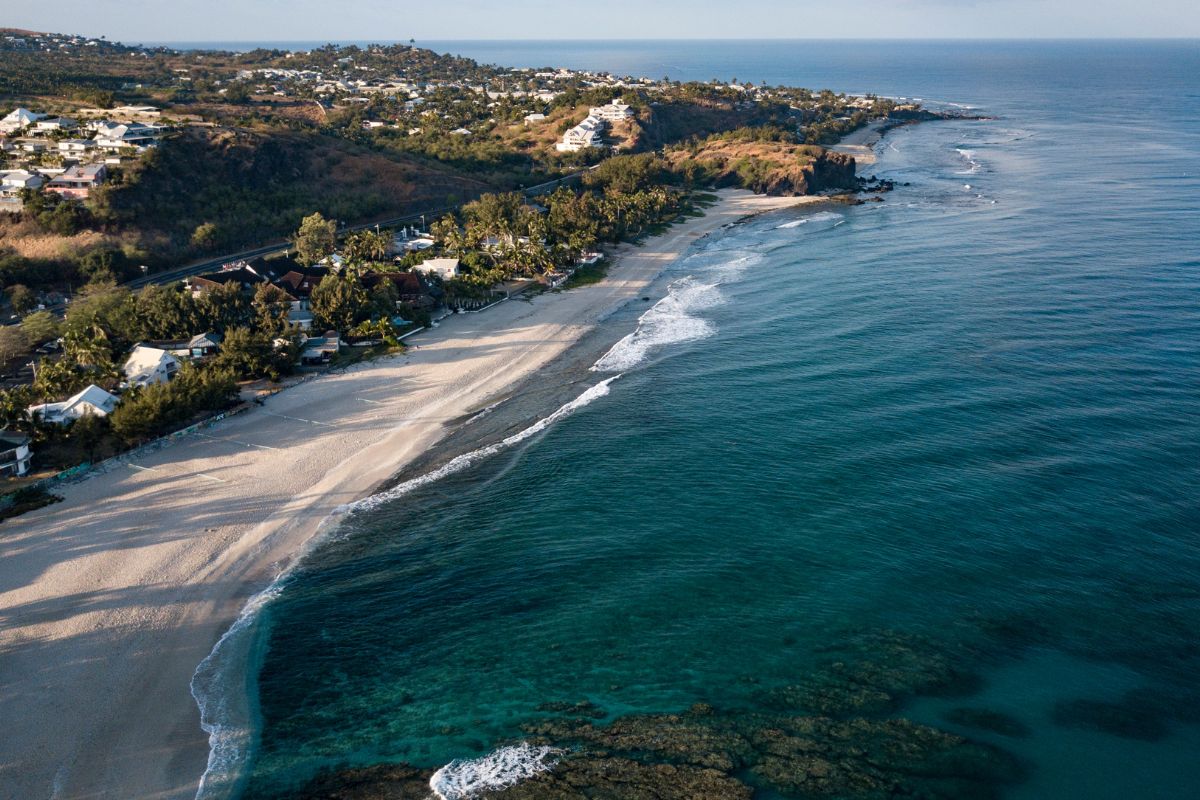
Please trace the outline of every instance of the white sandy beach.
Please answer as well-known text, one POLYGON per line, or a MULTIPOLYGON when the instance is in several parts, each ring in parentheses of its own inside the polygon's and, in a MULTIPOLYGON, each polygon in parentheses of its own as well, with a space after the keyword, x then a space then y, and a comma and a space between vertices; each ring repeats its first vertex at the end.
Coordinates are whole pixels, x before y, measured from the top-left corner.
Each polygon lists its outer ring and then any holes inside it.
POLYGON ((59 490, 65 501, 3 524, 0 537, 0 799, 21 800, 192 798, 206 764, 209 744, 188 686, 193 673, 251 596, 284 567, 336 507, 367 495, 446 434, 448 424, 485 405, 550 362, 615 307, 642 294, 650 282, 697 238, 744 216, 819 198, 772 198, 727 190, 703 218, 691 219, 638 248, 623 247, 606 280, 593 286, 501 304, 481 314, 457 315, 409 341, 416 346, 405 354, 318 378, 282 392, 259 407, 194 434, 128 465, 59 490))
POLYGON ((874 164, 877 159, 873 148, 883 137, 886 120, 876 120, 842 137, 838 144, 828 149, 853 156, 859 168, 874 164))

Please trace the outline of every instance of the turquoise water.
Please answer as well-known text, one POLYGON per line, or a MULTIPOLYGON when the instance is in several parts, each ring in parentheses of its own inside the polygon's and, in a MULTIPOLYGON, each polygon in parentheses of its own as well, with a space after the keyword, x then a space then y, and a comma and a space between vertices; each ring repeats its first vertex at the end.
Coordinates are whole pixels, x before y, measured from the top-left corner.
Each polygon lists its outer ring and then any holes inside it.
MULTIPOLYGON (((1200 87, 1197 43, 873 45, 835 62, 747 47, 718 54, 736 75, 807 85, 856 87, 970 103, 996 119, 926 124, 889 133, 870 172, 902 182, 884 203, 764 217, 703 242, 665 276, 665 299, 643 321, 639 341, 622 343, 584 387, 619 374, 602 397, 489 459, 349 519, 342 535, 316 551, 265 612, 260 734, 249 794, 266 796, 337 763, 405 762, 431 768, 523 738, 522 724, 546 717, 545 702, 592 702, 613 718, 707 703, 721 709, 774 710, 784 689, 820 676, 830 656, 888 662, 898 638, 921 659, 951 659, 967 677, 953 694, 901 690, 889 712, 1003 747, 1028 768, 1003 789, 1003 797, 1179 798, 1200 787, 1200 639, 1200 87), (961 706, 1003 713, 1024 735, 1000 735, 946 715, 961 706)), ((701 46, 670 57, 711 71, 701 46)), ((566 61, 547 44, 546 64, 566 61)))

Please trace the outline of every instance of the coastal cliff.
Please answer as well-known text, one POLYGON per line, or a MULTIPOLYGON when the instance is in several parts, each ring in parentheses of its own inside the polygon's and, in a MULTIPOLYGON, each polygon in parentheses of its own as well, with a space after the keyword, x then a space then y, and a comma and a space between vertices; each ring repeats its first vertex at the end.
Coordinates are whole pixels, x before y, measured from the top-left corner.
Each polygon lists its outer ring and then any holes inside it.
POLYGON ((725 139, 712 139, 702 144, 679 150, 668 156, 678 171, 696 181, 710 181, 718 186, 744 188, 760 193, 778 196, 802 196, 829 190, 855 190, 857 186, 855 159, 849 155, 826 150, 818 146, 777 141, 741 141, 725 139))

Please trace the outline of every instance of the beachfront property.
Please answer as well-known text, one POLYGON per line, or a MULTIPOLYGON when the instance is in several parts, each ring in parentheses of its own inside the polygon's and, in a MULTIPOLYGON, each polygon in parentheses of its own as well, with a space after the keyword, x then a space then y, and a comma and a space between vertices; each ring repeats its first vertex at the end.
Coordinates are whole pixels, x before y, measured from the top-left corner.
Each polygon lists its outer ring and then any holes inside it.
POLYGON ((105 164, 90 164, 70 167, 50 181, 45 187, 46 191, 55 192, 63 196, 84 199, 88 197, 92 189, 103 183, 107 177, 107 168, 105 164))
POLYGON ((30 448, 30 438, 28 434, 18 431, 5 430, 0 430, 0 477, 19 477, 28 474, 32 454, 30 448))
POLYGON ((392 284, 397 294, 396 304, 398 308, 402 306, 410 306, 418 308, 431 308, 437 304, 418 272, 389 272, 387 273, 373 273, 363 276, 362 281, 365 289, 373 290, 382 283, 387 282, 392 284))
POLYGON ((198 359, 214 355, 219 351, 223 336, 214 332, 205 332, 194 336, 186 344, 186 355, 191 358, 198 359))
POLYGON ((177 359, 198 359, 214 355, 219 351, 222 338, 219 334, 211 332, 194 335, 190 339, 167 340, 150 340, 140 343, 141 346, 164 351, 177 359))
POLYGON ((180 367, 179 359, 169 351, 165 349, 138 343, 131 351, 122 369, 125 380, 123 385, 130 388, 165 383, 174 378, 180 367))
POLYGON ((334 331, 327 331, 323 337, 309 337, 304 339, 301 345, 300 360, 302 364, 311 365, 327 364, 340 351, 341 341, 339 334, 334 331))
POLYGON ((46 424, 61 425, 69 424, 87 416, 104 417, 111 413, 119 403, 117 397, 92 383, 73 396, 60 402, 31 405, 27 410, 31 418, 46 424))
POLYGON ((443 280, 449 280, 453 279, 459 275, 459 258, 444 257, 428 259, 423 262, 416 268, 420 271, 436 275, 443 280))

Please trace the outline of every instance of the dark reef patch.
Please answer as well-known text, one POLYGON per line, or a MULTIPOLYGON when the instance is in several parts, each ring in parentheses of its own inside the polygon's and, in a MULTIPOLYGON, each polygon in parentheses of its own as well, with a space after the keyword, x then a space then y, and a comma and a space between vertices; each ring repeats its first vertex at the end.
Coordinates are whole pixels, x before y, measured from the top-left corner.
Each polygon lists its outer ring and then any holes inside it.
MULTIPOLYGON (((520 725, 520 740, 566 751, 554 768, 511 786, 478 795, 489 800, 574 800, 612 798, 747 800, 755 796, 865 800, 915 796, 927 800, 999 797, 1004 787, 1024 779, 1025 767, 1002 748, 892 715, 914 695, 959 696, 977 691, 981 682, 965 665, 979 660, 982 651, 961 644, 951 647, 927 638, 885 630, 848 633, 795 682, 757 691, 754 708, 717 708, 701 702, 681 713, 628 714, 607 721, 605 711, 590 701, 548 701, 537 708, 538 715, 520 725)), ((429 797, 430 770, 401 765, 325 772, 294 797, 311 800, 367 800, 429 797)), ((1024 725, 1000 713, 961 707, 947 715, 950 722, 1008 736, 1027 735, 1024 725)))
POLYGON ((948 711, 943 715, 943 719, 952 724, 1009 737, 1018 738, 1023 738, 1030 735, 1030 729, 1018 719, 1004 713, 988 709, 963 707, 958 707, 948 711))
POLYGON ((1057 703, 1052 714, 1053 720, 1058 726, 1094 730, 1122 738, 1144 741, 1158 741, 1166 736, 1169 728, 1166 720, 1156 709, 1138 705, 1132 702, 1110 702, 1085 699, 1078 699, 1057 703))

